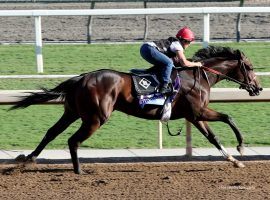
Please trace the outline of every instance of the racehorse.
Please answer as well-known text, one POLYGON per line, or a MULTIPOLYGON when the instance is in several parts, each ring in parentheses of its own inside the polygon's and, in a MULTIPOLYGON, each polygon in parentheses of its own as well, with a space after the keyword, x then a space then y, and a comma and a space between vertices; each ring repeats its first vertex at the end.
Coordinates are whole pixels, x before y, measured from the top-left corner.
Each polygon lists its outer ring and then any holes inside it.
MULTIPOLYGON (((108 120, 113 111, 117 110, 136 117, 154 120, 160 120, 162 107, 158 106, 150 105, 141 108, 138 103, 138 99, 134 90, 131 74, 105 69, 101 69, 71 78, 61 83, 53 89, 43 89, 43 91, 30 94, 17 102, 11 109, 22 108, 35 104, 42 103, 59 98, 63 98, 64 102, 64 112, 62 116, 47 132, 45 136, 35 150, 27 156, 21 155, 17 159, 23 161, 34 161, 48 143, 53 140, 76 120, 81 118, 82 122, 80 128, 68 139, 68 143, 75 174, 83 173, 80 167, 77 151, 81 143, 89 137, 108 120)), ((199 60, 203 63, 203 67, 197 68, 184 68, 176 67, 173 71, 171 76, 172 80, 179 76, 182 81, 181 87, 172 103, 171 120, 185 118, 195 126, 221 153, 225 159, 231 162, 237 167, 245 167, 242 163, 229 154, 219 141, 208 125, 207 121, 220 121, 229 125, 234 132, 238 141, 237 149, 242 156, 243 152, 243 138, 238 128, 231 118, 227 115, 208 108, 210 91, 210 88, 218 82, 224 79, 232 80, 240 84, 240 88, 244 89, 252 96, 259 95, 262 89, 253 70, 253 66, 246 56, 240 50, 236 50, 226 47, 215 47, 211 46, 200 50, 193 57, 194 60, 199 60)))

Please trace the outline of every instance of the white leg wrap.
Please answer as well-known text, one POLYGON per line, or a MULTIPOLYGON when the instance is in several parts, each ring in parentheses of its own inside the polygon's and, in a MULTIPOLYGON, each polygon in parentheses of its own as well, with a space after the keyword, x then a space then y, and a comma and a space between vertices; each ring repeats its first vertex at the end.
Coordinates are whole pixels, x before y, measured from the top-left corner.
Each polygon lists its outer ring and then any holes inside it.
POLYGON ((220 151, 223 156, 228 159, 229 155, 230 156, 227 151, 223 146, 222 144, 221 146, 221 150, 220 151))

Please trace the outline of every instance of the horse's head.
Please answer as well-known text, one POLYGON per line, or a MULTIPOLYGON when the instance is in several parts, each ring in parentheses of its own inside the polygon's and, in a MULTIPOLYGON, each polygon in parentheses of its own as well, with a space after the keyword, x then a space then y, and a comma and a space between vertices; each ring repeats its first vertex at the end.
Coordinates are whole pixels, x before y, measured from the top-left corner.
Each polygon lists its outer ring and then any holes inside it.
POLYGON ((248 91, 250 96, 252 96, 259 95, 262 90, 262 88, 253 69, 253 66, 249 59, 244 55, 244 53, 239 50, 236 50, 237 55, 238 59, 238 66, 236 69, 236 70, 232 76, 236 79, 243 83, 243 84, 240 85, 240 89, 244 89, 248 91))
POLYGON ((253 69, 252 63, 249 60, 244 54, 244 53, 239 50, 234 50, 228 47, 208 46, 207 48, 201 49, 195 53, 192 59, 196 61, 200 61, 208 67, 213 67, 222 74, 227 76, 225 78, 236 82, 240 84, 240 88, 248 91, 250 96, 259 95, 262 88, 259 83, 253 69))

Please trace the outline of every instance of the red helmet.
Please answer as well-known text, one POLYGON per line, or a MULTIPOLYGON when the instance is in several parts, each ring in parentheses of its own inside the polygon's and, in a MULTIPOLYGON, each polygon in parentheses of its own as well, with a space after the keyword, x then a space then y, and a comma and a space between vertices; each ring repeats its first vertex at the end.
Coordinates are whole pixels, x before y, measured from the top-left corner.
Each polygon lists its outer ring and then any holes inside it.
POLYGON ((181 38, 189 41, 193 41, 195 40, 195 36, 193 32, 187 27, 183 27, 185 28, 180 29, 176 35, 177 38, 181 38))

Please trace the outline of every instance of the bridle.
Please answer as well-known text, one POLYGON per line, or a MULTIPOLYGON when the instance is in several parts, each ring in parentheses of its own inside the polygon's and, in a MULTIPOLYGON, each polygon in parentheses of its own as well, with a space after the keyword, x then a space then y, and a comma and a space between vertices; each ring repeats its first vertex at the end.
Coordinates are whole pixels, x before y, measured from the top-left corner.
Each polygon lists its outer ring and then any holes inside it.
POLYGON ((239 81, 218 71, 214 70, 214 69, 203 66, 201 68, 204 70, 217 75, 229 81, 235 82, 236 83, 240 85, 240 89, 244 89, 248 91, 252 96, 258 95, 261 90, 262 92, 262 88, 259 88, 253 84, 252 83, 256 77, 254 75, 254 77, 251 81, 249 78, 247 70, 243 61, 239 59, 240 67, 240 69, 243 75, 244 79, 244 81, 239 81))
POLYGON ((203 66, 201 68, 206 71, 211 72, 209 73, 215 74, 229 81, 235 82, 235 83, 239 84, 241 88, 245 88, 250 87, 251 83, 249 82, 248 81, 248 77, 246 69, 244 65, 243 61, 240 61, 239 59, 240 65, 240 67, 242 72, 244 76, 244 81, 239 81, 218 71, 211 68, 210 68, 203 66))
POLYGON ((223 78, 223 79, 234 82, 240 85, 239 89, 244 89, 248 91, 251 96, 259 95, 260 91, 262 91, 262 88, 258 87, 252 83, 256 77, 254 77, 251 81, 249 78, 248 73, 243 60, 239 59, 238 61, 240 64, 240 69, 243 75, 244 79, 243 81, 239 81, 234 78, 233 78, 218 71, 211 68, 205 67, 207 66, 197 67, 175 67, 176 69, 180 71, 187 70, 192 70, 203 69, 203 70, 211 73, 223 78))

